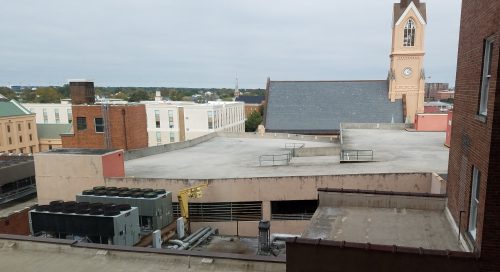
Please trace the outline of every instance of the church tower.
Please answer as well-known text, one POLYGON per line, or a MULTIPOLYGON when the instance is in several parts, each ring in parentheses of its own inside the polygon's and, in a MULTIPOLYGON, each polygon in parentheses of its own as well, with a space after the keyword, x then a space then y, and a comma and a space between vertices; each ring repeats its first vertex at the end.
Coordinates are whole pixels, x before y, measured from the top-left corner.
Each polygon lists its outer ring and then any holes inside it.
POLYGON ((424 113, 425 79, 425 73, 423 64, 425 55, 424 44, 426 20, 426 3, 420 3, 420 0, 402 0, 394 5, 393 20, 392 47, 390 57, 391 60, 388 78, 389 82, 389 99, 393 102, 397 99, 402 99, 404 95, 406 118, 406 123, 413 123, 416 113, 424 113))

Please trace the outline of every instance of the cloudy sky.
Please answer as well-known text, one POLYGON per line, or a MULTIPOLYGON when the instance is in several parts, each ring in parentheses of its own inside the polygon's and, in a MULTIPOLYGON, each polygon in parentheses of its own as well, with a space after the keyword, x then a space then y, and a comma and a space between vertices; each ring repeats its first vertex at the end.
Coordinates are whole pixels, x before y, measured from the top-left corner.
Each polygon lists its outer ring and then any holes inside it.
MULTIPOLYGON (((385 79, 387 75, 391 37, 392 4, 398 0, 359 0, 355 1, 337 0, 58 0, 2 0, 0 22, 0 85, 62 85, 69 79, 92 79, 100 86, 164 86, 187 87, 233 87, 237 72, 241 88, 265 87, 266 78, 281 80, 385 79)), ((454 85, 460 15, 460 0, 427 0, 428 19, 425 67, 431 82, 448 82, 454 85)))

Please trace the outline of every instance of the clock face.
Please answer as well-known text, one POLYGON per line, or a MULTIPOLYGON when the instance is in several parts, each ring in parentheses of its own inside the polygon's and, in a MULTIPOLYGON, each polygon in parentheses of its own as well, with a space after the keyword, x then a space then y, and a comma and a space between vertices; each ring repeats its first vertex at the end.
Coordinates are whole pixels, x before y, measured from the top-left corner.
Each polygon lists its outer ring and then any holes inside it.
POLYGON ((403 72, 402 72, 405 77, 409 77, 411 76, 413 71, 412 70, 410 67, 407 67, 403 69, 403 72))

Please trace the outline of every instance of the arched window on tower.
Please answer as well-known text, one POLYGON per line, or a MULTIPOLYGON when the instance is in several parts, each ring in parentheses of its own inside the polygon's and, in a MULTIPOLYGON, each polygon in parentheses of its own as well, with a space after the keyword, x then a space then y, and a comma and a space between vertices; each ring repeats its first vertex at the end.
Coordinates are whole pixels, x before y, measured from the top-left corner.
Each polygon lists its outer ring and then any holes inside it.
POLYGON ((415 23, 414 21, 411 17, 406 24, 404 30, 404 46, 407 47, 414 46, 415 44, 415 30, 416 32, 415 23))

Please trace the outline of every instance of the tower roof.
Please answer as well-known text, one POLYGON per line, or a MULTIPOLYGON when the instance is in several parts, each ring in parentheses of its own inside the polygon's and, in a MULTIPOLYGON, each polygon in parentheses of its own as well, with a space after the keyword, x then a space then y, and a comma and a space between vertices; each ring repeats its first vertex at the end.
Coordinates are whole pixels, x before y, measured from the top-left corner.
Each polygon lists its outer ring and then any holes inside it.
POLYGON ((393 23, 395 24, 404 13, 408 7, 412 2, 416 7, 425 21, 427 21, 426 12, 426 3, 421 3, 420 0, 400 0, 400 3, 395 3, 394 6, 394 13, 393 11, 394 16, 393 23))

